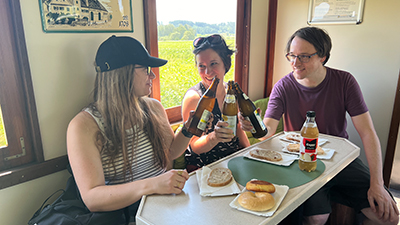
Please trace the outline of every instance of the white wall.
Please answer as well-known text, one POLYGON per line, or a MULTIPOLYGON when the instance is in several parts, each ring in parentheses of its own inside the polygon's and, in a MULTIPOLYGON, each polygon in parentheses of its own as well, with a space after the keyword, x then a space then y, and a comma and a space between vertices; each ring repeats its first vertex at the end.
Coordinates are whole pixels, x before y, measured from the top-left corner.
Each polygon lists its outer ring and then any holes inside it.
MULTIPOLYGON (((96 51, 99 45, 113 33, 43 33, 38 0, 20 0, 27 48, 33 83, 39 123, 42 139, 44 154, 46 160, 66 154, 66 130, 69 122, 89 101, 89 95, 92 89, 95 73, 93 65, 96 51)), ((56 190, 65 187, 66 181, 69 176, 67 170, 4 189, 0 190, 0 224, 26 224, 35 211, 48 196, 56 190)), ((135 37, 144 43, 143 9, 142 0, 132 0, 134 33, 121 33, 115 34, 135 37)))
MULTIPOLYGON (((384 1, 372 0, 366 0, 363 21, 360 25, 327 25, 318 27, 326 29, 332 38, 333 46, 327 66, 344 70, 351 72, 360 84, 366 102, 368 106, 379 138, 381 142, 382 152, 386 151, 389 129, 397 83, 400 65, 400 15, 398 11, 400 8, 400 1, 396 0, 388 0, 384 1)), ((277 34, 276 43, 274 73, 274 83, 291 71, 290 67, 284 56, 284 50, 287 40, 293 32, 302 27, 307 26, 308 6, 309 0, 285 0, 278 2, 277 34)), ((361 140, 351 122, 349 121, 348 131, 350 136, 350 140, 359 146, 362 146, 361 140)), ((366 162, 364 153, 362 150, 361 158, 366 162)))

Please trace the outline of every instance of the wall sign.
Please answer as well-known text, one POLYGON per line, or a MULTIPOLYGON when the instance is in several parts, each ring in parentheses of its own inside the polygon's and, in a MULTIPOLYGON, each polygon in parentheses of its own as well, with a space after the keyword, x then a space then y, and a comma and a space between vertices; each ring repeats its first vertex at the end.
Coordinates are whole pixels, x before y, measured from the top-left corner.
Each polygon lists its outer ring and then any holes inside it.
POLYGON ((363 11, 365 0, 310 0, 310 3, 307 23, 311 25, 312 24, 360 24, 362 21, 363 11))
POLYGON ((39 0, 39 4, 41 13, 43 31, 46 32, 133 32, 133 28, 132 7, 131 0, 39 0))

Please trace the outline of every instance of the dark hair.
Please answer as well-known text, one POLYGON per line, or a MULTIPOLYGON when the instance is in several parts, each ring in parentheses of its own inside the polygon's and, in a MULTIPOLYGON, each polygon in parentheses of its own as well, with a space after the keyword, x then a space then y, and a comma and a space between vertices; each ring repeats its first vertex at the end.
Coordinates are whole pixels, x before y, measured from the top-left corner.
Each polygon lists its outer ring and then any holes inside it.
POLYGON ((286 53, 290 52, 291 43, 294 38, 297 37, 301 38, 312 44, 317 51, 317 55, 322 58, 322 57, 326 56, 326 58, 324 62, 323 63, 324 66, 330 57, 330 51, 332 47, 332 44, 331 39, 326 31, 322 29, 315 27, 305 27, 296 31, 289 39, 286 46, 286 53))
POLYGON ((193 53, 196 55, 205 50, 210 48, 216 52, 219 55, 223 62, 225 67, 225 72, 226 74, 229 70, 231 66, 232 62, 231 57, 232 55, 235 51, 229 48, 226 43, 224 39, 221 36, 221 42, 218 44, 211 44, 207 41, 203 42, 200 46, 194 48, 193 53))

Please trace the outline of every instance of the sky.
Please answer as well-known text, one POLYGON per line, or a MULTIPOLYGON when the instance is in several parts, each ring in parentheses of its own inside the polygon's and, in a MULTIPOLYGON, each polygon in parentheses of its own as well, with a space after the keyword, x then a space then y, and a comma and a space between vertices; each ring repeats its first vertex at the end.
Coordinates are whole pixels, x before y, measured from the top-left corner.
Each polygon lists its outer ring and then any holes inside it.
POLYGON ((216 24, 224 22, 236 22, 236 4, 237 0, 171 0, 156 0, 157 10, 157 20, 163 23, 164 25, 169 23, 169 21, 180 20, 186 20, 194 22, 203 22, 211 24, 216 24))

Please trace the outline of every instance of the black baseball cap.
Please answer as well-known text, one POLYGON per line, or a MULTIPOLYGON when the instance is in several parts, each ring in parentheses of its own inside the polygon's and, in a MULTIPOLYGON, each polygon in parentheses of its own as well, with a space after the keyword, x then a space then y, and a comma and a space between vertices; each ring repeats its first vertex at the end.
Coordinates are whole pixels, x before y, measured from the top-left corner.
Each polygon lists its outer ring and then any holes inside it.
POLYGON ((133 64, 152 67, 159 67, 165 65, 168 61, 166 60, 150 56, 148 52, 145 48, 142 43, 131 37, 126 36, 122 36, 118 37, 113 35, 102 43, 98 48, 95 60, 96 66, 96 71, 101 72, 109 71, 133 64))

